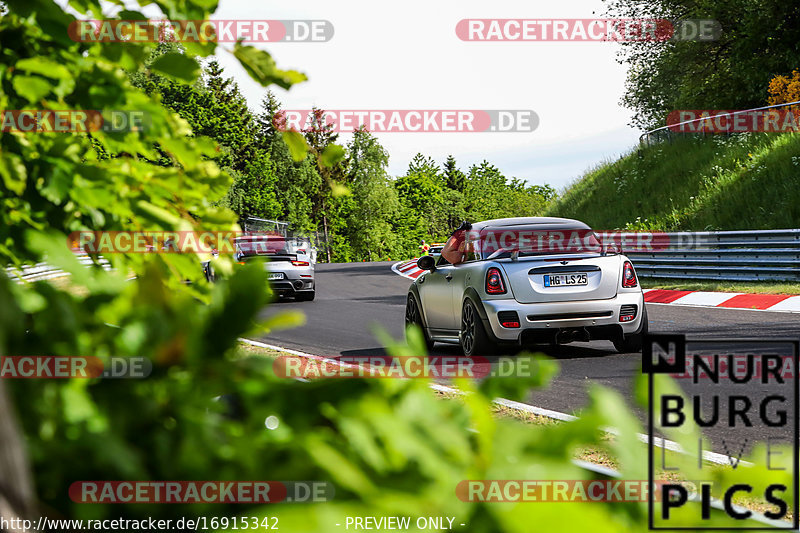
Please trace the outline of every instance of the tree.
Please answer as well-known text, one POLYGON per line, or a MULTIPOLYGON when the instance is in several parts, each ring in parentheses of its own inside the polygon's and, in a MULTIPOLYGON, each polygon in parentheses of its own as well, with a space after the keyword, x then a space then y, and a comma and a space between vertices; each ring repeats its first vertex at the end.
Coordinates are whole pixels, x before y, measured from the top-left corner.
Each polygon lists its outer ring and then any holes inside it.
MULTIPOLYGON (((769 95, 768 104, 775 105, 800 101, 800 70, 793 70, 791 77, 783 75, 776 75, 770 82, 768 88, 769 95)), ((800 105, 795 105, 787 108, 796 111, 800 110, 800 105)))
POLYGON ((401 220, 407 221, 405 232, 409 232, 408 237, 412 239, 418 244, 419 239, 442 235, 445 230, 445 221, 442 214, 443 202, 443 189, 438 174, 431 174, 429 166, 427 172, 423 170, 412 171, 394 181, 394 185, 404 210, 401 214, 401 220))
POLYGON ((443 172, 446 184, 451 189, 462 193, 466 184, 464 173, 458 168, 454 156, 449 155, 443 167, 443 172))
POLYGON ((363 127, 355 131, 352 139, 347 146, 347 181, 352 193, 353 207, 347 219, 349 241, 357 257, 365 257, 371 261, 376 258, 390 257, 396 249, 396 236, 391 225, 399 214, 399 203, 396 192, 390 181, 386 170, 389 158, 388 152, 380 145, 376 138, 363 127))
POLYGON ((507 179, 498 168, 484 160, 481 164, 470 167, 464 194, 467 216, 471 221, 498 218, 528 216, 537 216, 542 214, 545 208, 556 196, 555 190, 546 185, 527 185, 523 180, 515 179, 507 179))
POLYGON ((242 111, 248 111, 245 101, 238 89, 238 86, 232 78, 223 78, 224 69, 221 67, 216 59, 212 59, 207 64, 204 70, 204 82, 211 95, 221 104, 233 105, 237 107, 242 111))
MULTIPOLYGON (((132 82, 149 94, 158 94, 163 104, 175 111, 188 122, 194 135, 206 136, 219 143, 220 151, 212 158, 233 177, 233 183, 220 203, 236 212, 240 219, 250 215, 271 218, 279 216, 281 209, 276 193, 276 178, 270 163, 270 153, 257 144, 258 125, 236 83, 230 78, 223 78, 224 71, 215 60, 211 60, 204 69, 202 78, 192 85, 180 83, 142 68, 131 76, 132 82)), ((174 44, 169 46, 161 44, 146 64, 151 64, 160 57, 176 49, 174 44)))
POLYGON ((438 179, 440 175, 440 168, 431 157, 425 156, 421 153, 417 153, 409 164, 407 174, 424 174, 434 178, 438 179))
POLYGON ((466 210, 470 221, 500 218, 507 212, 507 180, 497 167, 484 160, 478 165, 472 165, 468 172, 468 182, 464 193, 466 210))
POLYGON ((628 66, 626 89, 621 103, 635 112, 632 125, 645 129, 664 125, 668 114, 676 109, 747 109, 764 105, 766 89, 771 78, 777 74, 788 72, 797 67, 800 37, 800 4, 778 0, 730 0, 722 3, 712 0, 659 0, 655 1, 629 0, 608 0, 605 16, 624 19, 658 18, 670 20, 678 28, 694 19, 712 19, 720 24, 722 31, 717 40, 652 42, 642 41, 623 43, 618 61, 628 66))
POLYGON ((290 223, 292 228, 299 232, 314 233, 318 230, 313 212, 313 199, 322 186, 322 179, 315 167, 315 163, 310 157, 300 162, 294 161, 283 137, 284 126, 281 122, 282 111, 280 103, 272 91, 268 91, 261 102, 261 111, 256 117, 259 146, 270 155, 271 171, 275 177, 276 196, 281 209, 279 218, 290 223))
POLYGON ((313 212, 315 220, 318 225, 322 225, 325 244, 326 257, 329 263, 331 260, 331 249, 328 222, 328 208, 331 197, 346 193, 340 186, 343 179, 343 169, 339 163, 341 156, 329 161, 329 152, 325 152, 338 140, 338 133, 334 131, 334 125, 327 122, 324 110, 314 107, 309 118, 309 124, 302 130, 309 148, 309 153, 316 165, 316 170, 322 178, 322 186, 317 189, 312 196, 313 212))

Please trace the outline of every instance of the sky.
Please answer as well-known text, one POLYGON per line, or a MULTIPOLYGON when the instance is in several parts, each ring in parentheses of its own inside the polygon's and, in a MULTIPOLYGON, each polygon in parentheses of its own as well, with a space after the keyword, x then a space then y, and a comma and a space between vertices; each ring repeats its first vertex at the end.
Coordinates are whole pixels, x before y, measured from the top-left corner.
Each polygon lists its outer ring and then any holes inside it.
MULTIPOLYGON (((289 42, 255 43, 275 57, 279 68, 300 70, 309 78, 288 91, 272 87, 285 109, 376 109, 389 110, 420 109, 534 110, 540 121, 534 132, 429 133, 411 132, 375 134, 390 155, 388 172, 394 176, 403 175, 415 153, 421 152, 441 163, 451 153, 463 170, 486 159, 508 176, 561 189, 591 168, 632 149, 641 132, 627 126, 632 113, 618 104, 624 90, 625 68, 615 61, 620 45, 610 42, 473 42, 459 40, 455 28, 459 20, 481 18, 600 18, 604 7, 601 0, 576 0, 558 3, 510 0, 406 0, 399 4, 371 0, 313 0, 273 1, 221 0, 213 19, 323 19, 331 22, 335 33, 328 42, 289 42)), ((218 49, 217 56, 227 75, 234 78, 253 109, 258 109, 266 90, 250 78, 229 51, 218 49)), ((338 142, 345 143, 351 135, 343 133, 338 142)))

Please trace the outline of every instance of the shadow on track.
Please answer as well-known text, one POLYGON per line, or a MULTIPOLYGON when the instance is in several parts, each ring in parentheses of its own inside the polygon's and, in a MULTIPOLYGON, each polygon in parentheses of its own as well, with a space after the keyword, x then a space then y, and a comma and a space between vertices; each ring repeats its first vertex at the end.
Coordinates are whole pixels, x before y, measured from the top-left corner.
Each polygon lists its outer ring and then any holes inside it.
MULTIPOLYGON (((556 345, 545 344, 522 347, 516 346, 509 346, 503 347, 485 356, 492 361, 502 357, 516 356, 525 353, 540 353, 558 360, 585 359, 593 359, 619 355, 612 347, 606 348, 576 344, 556 345)), ((436 343, 434 348, 430 351, 430 355, 449 356, 462 356, 463 353, 459 345, 436 343)), ((382 348, 370 348, 372 349, 343 351, 341 355, 386 355, 382 348)), ((640 354, 629 354, 635 356, 640 354)))
POLYGON ((382 303, 392 305, 406 305, 407 295, 396 295, 394 296, 382 296, 368 297, 352 298, 351 301, 357 301, 375 303, 382 303))

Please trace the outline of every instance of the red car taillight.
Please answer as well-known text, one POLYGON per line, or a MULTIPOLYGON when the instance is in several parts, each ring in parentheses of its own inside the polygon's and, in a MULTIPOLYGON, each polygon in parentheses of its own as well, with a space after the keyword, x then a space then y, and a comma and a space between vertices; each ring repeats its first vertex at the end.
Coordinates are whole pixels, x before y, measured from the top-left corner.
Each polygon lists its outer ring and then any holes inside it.
POLYGON ((499 269, 495 267, 492 267, 487 270, 485 286, 485 290, 487 294, 503 294, 507 292, 499 269))
POLYGON ((297 266, 309 266, 310 263, 306 261, 291 261, 292 265, 297 266))
POLYGON ((634 269, 632 265, 628 260, 624 262, 623 269, 622 288, 631 288, 637 286, 637 280, 636 275, 634 269))

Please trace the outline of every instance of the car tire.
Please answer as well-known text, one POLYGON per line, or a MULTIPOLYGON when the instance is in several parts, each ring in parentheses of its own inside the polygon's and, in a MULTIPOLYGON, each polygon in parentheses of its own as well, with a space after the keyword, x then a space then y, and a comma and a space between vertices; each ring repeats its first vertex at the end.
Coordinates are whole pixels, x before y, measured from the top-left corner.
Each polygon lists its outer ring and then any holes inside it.
POLYGON ((407 300, 405 316, 405 325, 407 329, 410 326, 417 326, 422 331, 426 348, 430 351, 433 347, 434 343, 430 338, 423 323, 420 309, 414 297, 410 292, 407 297, 407 300))
POLYGON ((648 318, 646 308, 643 308, 641 329, 637 332, 623 337, 622 339, 614 340, 614 345, 616 350, 621 353, 634 353, 641 352, 643 343, 644 336, 648 331, 648 318))
POLYGON ((313 291, 300 292, 296 294, 296 299, 299 301, 313 301, 315 298, 315 290, 311 290, 313 291))
POLYGON ((471 300, 466 300, 462 308, 461 323, 461 327, 459 335, 459 339, 464 355, 470 357, 478 355, 488 355, 493 351, 494 347, 485 329, 483 322, 477 309, 471 300))

